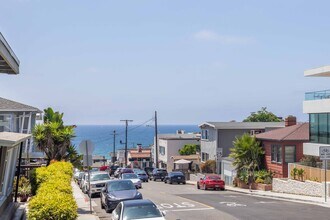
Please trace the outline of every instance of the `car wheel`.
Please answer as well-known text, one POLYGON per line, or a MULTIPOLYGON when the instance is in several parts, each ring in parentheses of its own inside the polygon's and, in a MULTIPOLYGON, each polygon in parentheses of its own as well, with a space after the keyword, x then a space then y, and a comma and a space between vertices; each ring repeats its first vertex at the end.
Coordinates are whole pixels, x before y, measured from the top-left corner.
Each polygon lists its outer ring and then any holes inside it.
POLYGON ((102 199, 100 199, 101 207, 101 209, 104 209, 105 208, 103 204, 102 199))
POLYGON ((173 181, 169 180, 169 184, 172 184, 172 182, 173 181))
POLYGON ((224 189, 226 188, 221 188, 222 191, 226 190, 224 189))
POLYGON ((197 189, 200 189, 199 183, 197 183, 197 189))
POLYGON ((167 182, 167 180, 164 180, 165 185, 167 182))
POLYGON ((148 180, 145 181, 148 182, 148 180))
POLYGON ((187 183, 185 182, 181 183, 185 185, 187 183))

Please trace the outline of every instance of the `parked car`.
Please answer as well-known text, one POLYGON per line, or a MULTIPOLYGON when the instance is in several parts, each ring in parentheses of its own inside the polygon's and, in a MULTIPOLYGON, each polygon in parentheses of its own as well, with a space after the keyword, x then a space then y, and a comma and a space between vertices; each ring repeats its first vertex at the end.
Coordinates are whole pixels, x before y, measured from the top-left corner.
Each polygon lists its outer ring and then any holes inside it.
POLYGON ((155 182, 158 178, 159 179, 162 181, 164 180, 165 176, 167 176, 167 171, 164 169, 155 168, 152 173, 150 177, 150 179, 154 180, 155 182))
POLYGON ((133 172, 136 174, 141 171, 143 171, 141 169, 137 168, 133 168, 133 172))
POLYGON ((109 176, 108 172, 104 171, 99 171, 101 172, 97 172, 91 173, 90 186, 92 188, 89 188, 89 184, 86 185, 87 190, 90 195, 91 199, 95 194, 99 194, 100 193, 102 188, 104 187, 106 182, 110 180, 110 176, 109 176))
POLYGON ((136 188, 142 188, 142 184, 141 181, 136 174, 132 173, 124 173, 121 175, 121 179, 125 179, 130 180, 132 181, 136 188))
POLYGON ((77 181, 79 177, 80 173, 84 173, 80 171, 76 171, 74 174, 74 178, 76 182, 77 181))
POLYGON ((161 212, 153 202, 149 200, 131 200, 127 201, 123 201, 119 203, 115 209, 112 214, 112 220, 121 220, 140 219, 138 220, 144 219, 149 220, 147 219, 158 220, 165 220, 164 215, 165 217, 165 212, 161 212))
POLYGON ((104 188, 103 187, 101 193, 100 197, 101 203, 101 208, 107 210, 105 211, 110 212, 115 209, 118 204, 122 201, 126 200, 143 199, 142 194, 137 190, 132 181, 128 180, 111 180, 106 183, 106 184, 104 188))
POLYGON ((114 173, 114 177, 117 178, 119 178, 121 169, 125 169, 121 167, 118 167, 114 173))
POLYGON ((88 175, 87 171, 83 176, 80 184, 80 188, 81 188, 83 193, 87 193, 88 176, 88 175))
POLYGON ((80 172, 77 180, 77 185, 78 183, 79 187, 82 180, 83 175, 84 177, 85 172, 80 172))
POLYGON ((145 167, 144 170, 150 178, 151 174, 152 176, 152 171, 155 169, 152 167, 145 167))
POLYGON ((111 167, 110 165, 109 174, 110 176, 114 175, 115 171, 120 167, 116 165, 112 165, 111 167))
POLYGON ((125 173, 130 173, 134 174, 134 173, 133 169, 129 168, 124 168, 120 170, 120 175, 124 174, 125 173))
POLYGON ((178 171, 176 172, 169 172, 167 176, 164 178, 164 182, 165 184, 167 183, 171 184, 175 182, 179 184, 182 183, 182 184, 186 184, 186 180, 184 174, 182 172, 178 172, 178 171))
POLYGON ((99 169, 99 171, 109 171, 109 169, 110 169, 108 165, 104 165, 106 166, 101 166, 99 169))
POLYGON ((144 182, 148 182, 149 178, 146 172, 142 170, 141 171, 136 173, 136 174, 140 180, 144 182))
POLYGON ((208 188, 212 188, 216 190, 221 189, 221 190, 225 190, 225 183, 221 178, 219 175, 211 174, 213 175, 207 175, 203 177, 205 178, 200 178, 200 179, 197 183, 197 188, 200 189, 207 190, 208 188))

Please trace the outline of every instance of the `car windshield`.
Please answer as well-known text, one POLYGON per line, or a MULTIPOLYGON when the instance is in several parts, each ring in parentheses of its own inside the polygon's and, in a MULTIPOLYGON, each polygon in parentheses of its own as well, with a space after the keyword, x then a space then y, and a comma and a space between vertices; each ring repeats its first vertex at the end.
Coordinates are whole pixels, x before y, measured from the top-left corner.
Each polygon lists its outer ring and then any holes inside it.
POLYGON ((165 173, 167 171, 165 170, 158 170, 155 172, 160 173, 165 173))
POLYGON ((124 208, 123 217, 124 220, 141 219, 149 218, 153 218, 162 217, 162 215, 161 213, 154 204, 142 204, 144 205, 129 206, 124 208))
POLYGON ((110 180, 110 178, 108 174, 93 174, 95 175, 91 175, 91 181, 97 181, 106 180, 110 180))
POLYGON ((143 172, 140 172, 136 175, 146 175, 146 172, 142 171, 143 172))
POLYGON ((122 177, 124 179, 134 179, 138 178, 136 174, 123 174, 122 177))
POLYGON ((136 188, 132 182, 130 181, 116 181, 108 183, 107 187, 108 189, 108 191, 116 191, 131 190, 135 190, 136 188))

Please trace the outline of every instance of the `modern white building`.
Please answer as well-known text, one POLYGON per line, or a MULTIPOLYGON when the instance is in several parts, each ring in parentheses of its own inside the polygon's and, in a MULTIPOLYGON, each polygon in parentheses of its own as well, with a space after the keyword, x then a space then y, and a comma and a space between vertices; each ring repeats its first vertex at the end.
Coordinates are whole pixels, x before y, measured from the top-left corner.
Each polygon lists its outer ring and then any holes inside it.
MULTIPOLYGON (((303 112, 309 115, 309 121, 310 129, 309 127, 310 137, 310 142, 303 145, 303 153, 306 155, 319 156, 319 146, 330 146, 330 90, 323 90, 321 91, 317 91, 309 92, 305 93, 305 99, 303 103, 303 112)), ((325 66, 323 67, 317 68, 304 71, 304 76, 309 77, 330 77, 330 66, 325 66)))
POLYGON ((185 134, 181 132, 181 135, 180 133, 174 134, 162 134, 158 135, 158 155, 159 167, 161 168, 165 168, 169 171, 172 171, 174 168, 174 161, 173 156, 177 156, 181 154, 179 154, 179 149, 181 149, 187 144, 193 144, 200 145, 200 134, 191 134, 189 133, 185 134))

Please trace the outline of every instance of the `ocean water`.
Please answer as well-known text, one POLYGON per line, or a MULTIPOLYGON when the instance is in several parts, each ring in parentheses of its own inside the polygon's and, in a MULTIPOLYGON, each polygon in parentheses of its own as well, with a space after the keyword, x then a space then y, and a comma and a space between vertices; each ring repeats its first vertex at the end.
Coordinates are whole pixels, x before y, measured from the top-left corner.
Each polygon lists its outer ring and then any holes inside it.
MULTIPOLYGON (((80 125, 75 128, 75 132, 76 136, 72 142, 76 147, 79 152, 79 143, 83 140, 91 140, 94 144, 95 149, 92 155, 99 155, 106 156, 106 158, 110 159, 110 154, 113 150, 113 131, 116 130, 116 149, 124 149, 125 145, 120 143, 120 141, 125 142, 125 125, 80 125)), ((128 148, 136 147, 137 144, 142 144, 143 147, 149 146, 153 144, 154 132, 154 127, 143 125, 128 125, 128 148)), ((158 125, 158 134, 174 134, 178 130, 184 130, 186 133, 191 132, 200 132, 199 126, 195 125, 158 125)))

